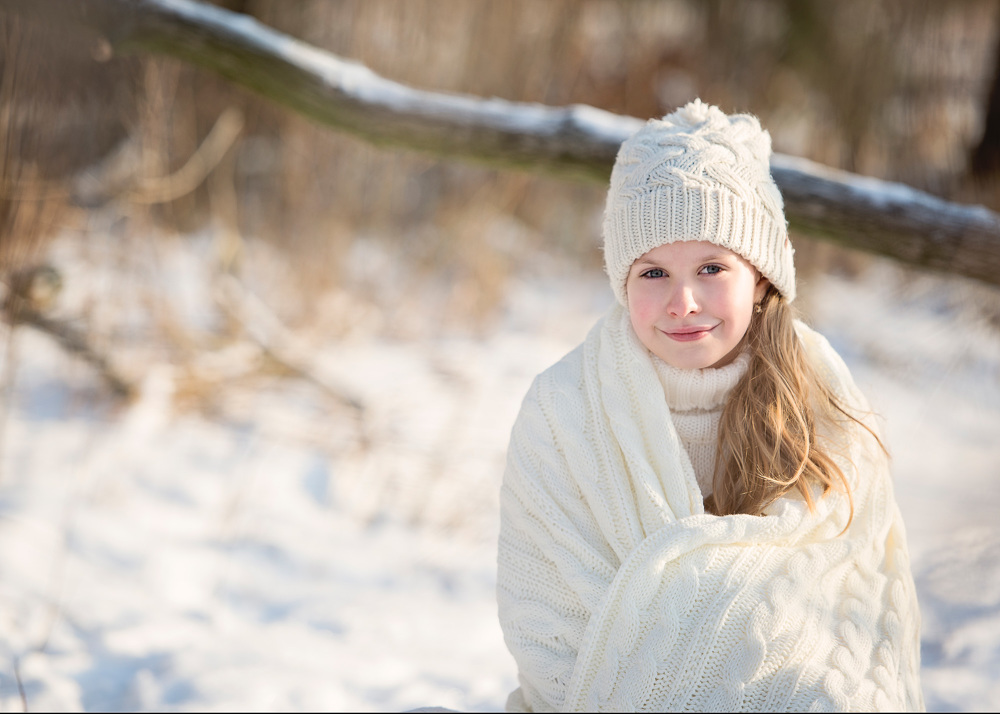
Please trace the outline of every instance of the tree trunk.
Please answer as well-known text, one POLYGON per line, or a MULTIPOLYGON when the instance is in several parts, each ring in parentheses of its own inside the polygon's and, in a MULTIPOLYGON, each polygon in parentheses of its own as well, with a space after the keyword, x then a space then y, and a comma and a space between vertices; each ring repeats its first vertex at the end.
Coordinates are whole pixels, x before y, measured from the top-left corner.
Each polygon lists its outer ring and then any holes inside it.
POLYGON ((981 181, 994 177, 1000 172, 1000 15, 998 13, 995 44, 994 70, 986 107, 983 133, 979 142, 970 155, 969 172, 972 178, 981 181))

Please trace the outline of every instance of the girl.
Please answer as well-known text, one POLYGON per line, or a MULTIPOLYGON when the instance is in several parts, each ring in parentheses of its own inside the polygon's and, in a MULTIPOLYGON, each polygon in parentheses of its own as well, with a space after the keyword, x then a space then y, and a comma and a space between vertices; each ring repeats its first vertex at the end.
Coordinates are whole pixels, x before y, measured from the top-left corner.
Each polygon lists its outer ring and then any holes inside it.
POLYGON ((661 120, 652 120, 622 145, 613 170, 603 226, 606 269, 618 300, 579 347, 535 379, 514 425, 502 489, 497 588, 501 628, 519 669, 520 687, 508 698, 508 710, 533 711, 823 711, 923 709, 919 680, 919 616, 902 524, 876 427, 844 364, 824 338, 793 318, 794 270, 781 197, 769 173, 770 138, 752 115, 728 115, 697 100, 661 120))

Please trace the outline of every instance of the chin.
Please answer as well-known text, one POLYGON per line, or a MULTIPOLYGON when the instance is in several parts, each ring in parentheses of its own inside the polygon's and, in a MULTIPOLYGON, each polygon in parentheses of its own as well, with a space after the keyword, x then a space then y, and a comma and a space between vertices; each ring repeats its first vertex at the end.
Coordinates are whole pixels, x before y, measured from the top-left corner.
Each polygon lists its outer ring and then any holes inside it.
POLYGON ((678 355, 672 355, 668 357, 663 355, 659 355, 663 361, 675 368, 685 370, 704 369, 712 367, 724 358, 724 356, 710 355, 712 356, 678 355))

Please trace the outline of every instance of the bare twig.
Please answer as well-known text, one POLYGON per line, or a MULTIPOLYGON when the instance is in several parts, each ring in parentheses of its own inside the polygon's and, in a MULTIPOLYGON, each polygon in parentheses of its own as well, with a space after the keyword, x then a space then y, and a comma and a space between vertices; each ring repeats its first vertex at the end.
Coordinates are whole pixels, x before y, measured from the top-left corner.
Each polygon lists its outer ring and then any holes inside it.
POLYGON ((24 687, 20 671, 20 663, 19 658, 15 655, 12 662, 13 668, 13 672, 22 706, 23 712, 27 713, 29 711, 26 691, 24 687))
POLYGON ((363 418, 365 410, 363 402, 348 387, 321 373, 314 362, 308 356, 308 349, 261 300, 244 289, 237 279, 227 274, 218 277, 215 294, 220 304, 246 331, 249 336, 270 356, 296 374, 312 383, 363 418))
POLYGON ((13 330, 17 325, 28 325, 52 337, 67 351, 93 366, 118 397, 129 398, 135 393, 135 386, 119 374, 107 358, 92 347, 88 342, 85 336, 66 322, 47 317, 30 306, 23 300, 15 296, 9 296, 3 308, 3 316, 13 330))
POLYGON ((143 178, 134 177, 138 163, 134 154, 135 150, 134 139, 127 139, 103 161, 76 176, 72 190, 60 182, 22 180, 5 186, 2 198, 19 201, 70 200, 83 206, 95 206, 119 195, 133 203, 149 205, 173 201, 197 189, 219 163, 238 137, 244 125, 243 114, 237 107, 230 107, 219 116, 209 133, 183 166, 169 175, 143 178))
POLYGON ((195 190, 218 164, 237 138, 242 130, 244 122, 242 113, 238 108, 230 107, 221 114, 202 143, 183 166, 175 172, 167 176, 142 180, 137 187, 127 194, 126 198, 132 202, 144 204, 164 203, 175 200, 195 190))
MULTIPOLYGON (((74 189, 67 194, 77 203, 86 206, 98 205, 119 196, 130 202, 140 204, 155 204, 173 201, 197 189, 216 167, 239 136, 244 124, 243 114, 237 107, 230 107, 221 113, 206 137, 194 152, 178 170, 167 175, 141 178, 136 176, 139 167, 137 139, 129 138, 103 161, 79 175, 74 182, 74 189)), ((20 192, 19 199, 49 195, 40 188, 29 185, 18 185, 13 188, 20 192)))

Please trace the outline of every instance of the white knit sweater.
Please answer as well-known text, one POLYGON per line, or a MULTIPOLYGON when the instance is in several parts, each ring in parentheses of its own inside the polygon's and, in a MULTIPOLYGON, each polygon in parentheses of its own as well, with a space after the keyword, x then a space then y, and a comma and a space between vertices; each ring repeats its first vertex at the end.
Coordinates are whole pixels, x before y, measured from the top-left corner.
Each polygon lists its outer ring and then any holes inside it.
MULTIPOLYGON (((924 708, 919 686, 919 616, 903 530, 884 457, 864 431, 852 426, 838 462, 852 484, 854 516, 849 525, 850 503, 841 493, 819 499, 814 513, 798 498, 782 498, 762 517, 743 515, 718 517, 704 513, 701 488, 679 432, 684 430, 662 396, 678 384, 666 378, 634 335, 624 308, 615 305, 579 347, 535 380, 514 426, 502 490, 497 589, 501 628, 518 665, 520 686, 509 698, 508 709, 543 711, 789 711, 918 710, 924 708)), ((822 375, 841 400, 862 414, 867 408, 842 362, 822 337, 800 325, 800 339, 822 375)))
POLYGON ((665 399, 680 441, 692 464, 700 490, 705 497, 711 494, 717 447, 718 426, 728 394, 745 373, 749 363, 749 353, 743 352, 730 364, 719 369, 684 370, 670 366, 654 355, 649 354, 657 376, 663 388, 665 399))

